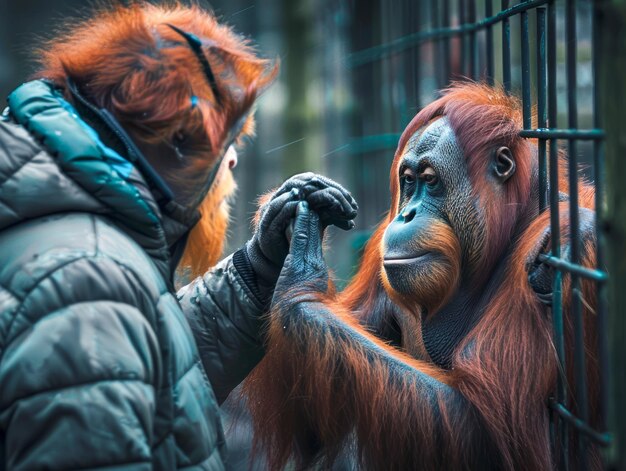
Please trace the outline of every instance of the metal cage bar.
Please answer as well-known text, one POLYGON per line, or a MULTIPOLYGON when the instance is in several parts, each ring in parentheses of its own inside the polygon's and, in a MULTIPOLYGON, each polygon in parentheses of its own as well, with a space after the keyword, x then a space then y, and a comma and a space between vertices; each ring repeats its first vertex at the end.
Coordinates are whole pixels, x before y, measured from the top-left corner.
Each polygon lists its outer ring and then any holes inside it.
POLYGON ((460 48, 461 54, 461 59, 460 76, 467 76, 467 58, 468 56, 466 46, 466 35, 467 31, 461 29, 466 23, 465 0, 458 0, 458 17, 460 38, 461 44, 460 48))
MULTIPOLYGON (((450 51, 450 36, 445 37, 441 38, 443 56, 438 59, 443 62, 443 75, 446 83, 450 80, 451 74, 450 51)), ((451 20, 450 0, 441 0, 442 8, 442 15, 441 24, 443 30, 449 27, 451 20)))
MULTIPOLYGON (((557 269, 553 285, 553 300, 552 309, 553 331, 554 340, 560 367, 557 383, 556 404, 565 404, 567 399, 566 383, 567 385, 566 373, 564 335, 562 308, 562 272, 557 269)), ((552 136, 549 142, 549 159, 550 165, 549 172, 551 236, 552 241, 551 252, 553 257, 560 258, 559 194, 558 157, 557 139, 552 136)), ((548 121, 551 127, 557 127, 557 85, 556 66, 557 62, 556 51, 556 7, 555 2, 551 1, 548 6, 548 121)), ((567 469, 569 456, 568 449, 568 423, 556 414, 552 417, 555 422, 555 446, 558 450, 561 468, 567 469)))
MULTIPOLYGON (((502 61, 503 77, 502 82, 506 91, 509 92, 511 89, 511 56, 510 33, 509 17, 508 16, 502 19, 502 61)), ((503 11, 507 10, 509 6, 509 0, 501 0, 501 6, 503 11)))
MULTIPOLYGON (((488 24, 485 28, 486 36, 486 60, 487 64, 486 77, 487 81, 490 85, 494 85, 495 71, 494 53, 493 34, 492 25, 488 24)), ((492 14, 493 9, 492 0, 485 0, 485 17, 488 18, 492 17, 493 13, 492 14)))
MULTIPOLYGON (((477 79, 480 74, 479 65, 477 41, 477 30, 470 30, 468 34, 469 58, 469 67, 468 76, 473 79, 477 79)), ((475 0, 468 0, 468 23, 473 25, 476 21, 476 4, 475 0)))
MULTIPOLYGON (((607 283, 599 283, 597 289, 597 318, 599 361, 600 369, 600 424, 605 430, 607 426, 607 414, 609 399, 608 375, 609 369, 609 363, 607 313, 607 283)), ((601 228, 604 221, 603 199, 605 194, 605 183, 604 160, 603 156, 604 144, 603 140, 595 140, 593 146, 593 162, 595 174, 595 186, 596 190, 595 201, 596 231, 596 263, 598 267, 605 267, 605 237, 601 228)), ((598 84, 599 76, 598 72, 601 55, 598 22, 598 8, 594 1, 594 6, 592 26, 592 35, 593 51, 592 55, 593 107, 593 126, 599 130, 602 126, 600 119, 599 100, 599 88, 598 84)))
POLYGON ((529 24, 528 23, 528 11, 524 11, 520 13, 521 25, 521 57, 522 79, 522 93, 523 115, 523 126, 524 130, 529 130, 531 127, 531 116, 532 112, 531 97, 530 66, 529 24))
MULTIPOLYGON (((539 211, 549 211, 551 238, 549 254, 539 256, 540 260, 554 268, 553 292, 551 310, 553 340, 559 365, 556 389, 550 403, 551 435, 554 455, 560 469, 570 469, 570 463, 579 469, 587 469, 589 464, 588 446, 591 442, 605 447, 611 443, 611 435, 606 433, 608 392, 607 289, 608 276, 605 270, 604 234, 602 229, 604 186, 603 143, 605 136, 598 110, 598 65, 601 52, 598 47, 597 8, 594 1, 594 18, 592 22, 593 94, 593 122, 590 128, 582 129, 578 127, 577 34, 577 0, 520 0, 511 6, 509 0, 500 0, 500 11, 494 12, 493 0, 483 0, 484 17, 478 20, 476 0, 457 0, 454 13, 448 0, 443 0, 440 9, 432 2, 430 29, 408 34, 392 41, 353 53, 348 59, 348 66, 357 67, 377 61, 386 56, 400 53, 416 45, 435 41, 437 79, 449 80, 457 70, 464 77, 496 83, 496 62, 499 57, 502 74, 500 82, 507 92, 521 82, 523 125, 520 137, 538 139, 539 211), (598 353, 600 369, 601 404, 600 431, 590 425, 583 313, 584 302, 581 292, 582 279, 597 283, 597 301, 598 353), (596 268, 583 267, 578 194, 578 160, 579 141, 591 141, 595 185, 596 249, 596 268), (562 4, 565 8, 565 88, 567 107, 562 113, 567 121, 566 128, 558 124, 559 70, 557 19, 562 4), (559 176, 559 141, 567 142, 568 152, 568 181, 559 176), (512 64, 512 46, 517 43, 511 36, 511 28, 519 18, 519 74, 512 64), (450 53, 452 38, 459 38, 460 66, 455 69, 450 53), (494 28, 498 24, 501 28, 501 51, 494 42, 494 28), (569 217, 569 235, 561 232, 561 220, 569 217), (573 342, 573 355, 566 360, 566 342, 573 342), (566 371, 573 371, 574 384, 568 384, 566 371), (568 319, 564 319, 564 300, 569 303, 568 319), (570 196, 563 200, 559 190, 567 190, 570 196), (536 124, 533 120, 533 104, 536 111, 536 124), (533 83, 537 100, 533 103, 533 83), (532 25, 536 34, 531 38, 532 25), (456 11, 457 21, 451 19, 456 11), (569 188, 558 188, 561 183, 569 188)), ((372 142, 387 143, 393 147, 399 134, 387 134, 383 136, 369 136, 352 142, 354 151, 365 150, 372 142)))
MULTIPOLYGON (((584 423, 588 423, 587 384, 582 297, 581 291, 582 287, 580 277, 576 272, 570 271, 571 282, 570 299, 574 328, 574 339, 575 345, 574 354, 576 407, 579 419, 584 423)), ((567 77, 568 126, 573 129, 578 127, 578 119, 576 57, 577 48, 576 35, 576 7, 575 0, 567 0, 566 7, 566 39, 567 57, 566 61, 567 77)), ((570 138, 569 143, 568 161, 569 167, 568 177, 569 182, 570 250, 570 260, 573 265, 580 265, 582 261, 581 246, 580 221, 578 202, 578 148, 576 139, 570 138)), ((587 469, 588 457, 585 434, 578 430, 578 462, 581 469, 587 469)))
MULTIPOLYGON (((536 9, 537 53, 537 125, 539 129, 545 129, 547 125, 547 109, 546 105, 547 85, 546 42, 546 11, 545 7, 540 7, 536 9)), ((547 180, 546 143, 545 139, 538 139, 538 146, 539 178, 539 208, 542 212, 547 206, 547 199, 546 195, 547 187, 547 180)))

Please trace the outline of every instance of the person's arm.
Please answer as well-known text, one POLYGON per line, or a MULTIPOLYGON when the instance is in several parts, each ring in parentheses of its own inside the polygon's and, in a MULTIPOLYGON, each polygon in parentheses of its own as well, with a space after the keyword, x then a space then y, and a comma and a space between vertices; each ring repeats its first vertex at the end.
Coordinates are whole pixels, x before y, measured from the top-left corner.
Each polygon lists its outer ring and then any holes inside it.
POLYGON ((93 256, 70 261, 39 280, 20 300, 20 307, 12 314, 10 324, 2 326, 7 342, 0 351, 0 426, 5 447, 3 469, 20 470, 43 469, 92 469, 97 468, 152 469, 153 424, 155 419, 155 393, 160 382, 161 362, 157 337, 148 319, 150 309, 138 309, 145 301, 140 285, 134 286, 128 271, 109 258, 93 256))
POLYGON ((216 267, 179 290, 178 295, 179 302, 192 329, 203 365, 214 390, 217 399, 220 404, 226 399, 228 395, 259 362, 264 352, 259 333, 262 321, 262 315, 266 308, 244 281, 236 267, 234 261, 244 256, 241 250, 220 262, 216 267))

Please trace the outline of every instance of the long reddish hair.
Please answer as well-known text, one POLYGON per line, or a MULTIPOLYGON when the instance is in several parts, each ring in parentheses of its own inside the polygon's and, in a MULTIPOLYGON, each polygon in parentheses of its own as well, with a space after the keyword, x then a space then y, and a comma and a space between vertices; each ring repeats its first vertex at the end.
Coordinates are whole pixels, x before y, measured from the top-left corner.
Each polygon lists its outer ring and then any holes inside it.
MULTIPOLYGON (((326 311, 306 313, 287 309, 305 288, 297 287, 274 306, 269 321, 266 356, 243 384, 255 429, 255 445, 267 451, 272 469, 280 469, 294 458, 296 467, 332 463, 349 436, 355 438, 358 463, 369 469, 465 469, 477 455, 487 469, 543 470, 557 468, 559 442, 554 451, 550 448, 548 400, 555 392, 558 365, 549 310, 541 304, 528 283, 528 269, 549 241, 549 211, 539 212, 537 201, 538 176, 536 142, 518 137, 523 124, 520 103, 501 89, 473 83, 454 85, 418 114, 401 137, 391 170, 391 206, 389 215, 381 223, 366 246, 361 266, 350 285, 341 293, 305 293, 324 304, 326 311), (483 306, 470 306, 479 311, 476 323, 456 347, 449 371, 432 363, 422 341, 420 313, 406 311, 388 295, 382 274, 382 236, 398 209, 398 164, 409 139, 436 118, 447 117, 467 160, 472 187, 486 221, 473 229, 485 235, 480 251, 484 285, 471 288, 489 297, 483 306), (444 393, 437 393, 435 402, 428 394, 428 384, 380 360, 376 351, 385 351, 388 356, 460 392, 467 403, 446 402, 444 393), (495 149, 503 145, 511 149, 518 171, 498 189, 484 180, 495 149), (385 332, 395 319, 400 325, 402 347, 407 339, 415 343, 398 350, 387 341, 399 342, 385 332)), ((591 425, 598 426, 598 377, 593 282, 582 281, 591 425)), ((572 366, 573 332, 569 298, 563 300, 569 397, 575 397, 572 366)), ((580 179, 578 199, 581 208, 594 208, 594 187, 580 179)), ((566 201, 559 204, 562 246, 570 243, 566 201)), ((583 241, 583 266, 595 266, 593 235, 583 241)), ((559 191, 568 194, 566 163, 564 155, 559 157, 559 191)), ((600 468, 598 449, 592 446, 590 469, 600 468)), ((572 434, 568 440, 572 459, 577 446, 572 434)), ((569 293, 571 279, 565 275, 563 293, 569 293)), ((576 404, 566 404, 576 413, 576 404)))
MULTIPOLYGON (((171 141, 176 134, 181 132, 198 137, 193 157, 184 169, 167 175, 170 180, 186 182, 204 178, 203 170, 214 164, 230 142, 232 129, 245 119, 237 138, 254 133, 254 119, 250 110, 257 97, 277 76, 278 63, 258 57, 248 40, 238 35, 229 27, 218 22, 214 15, 195 5, 186 7, 176 1, 166 6, 158 6, 145 2, 132 2, 130 6, 117 5, 96 12, 89 20, 61 27, 58 36, 40 49, 38 56, 41 67, 35 76, 51 80, 62 88, 70 77, 87 98, 110 111, 129 132, 141 142, 152 144, 171 141), (197 57, 182 37, 171 26, 192 34, 202 41, 202 52, 210 63, 219 95, 217 99, 197 57)), ((221 253, 228 220, 225 199, 235 188, 229 169, 223 169, 218 179, 223 186, 214 185, 200 209, 203 217, 191 235, 181 264, 190 268, 194 276, 216 262, 221 253)))
MULTIPOLYGON (((381 321, 369 319, 384 294, 371 279, 383 284, 381 242, 385 227, 396 217, 399 197, 398 166, 409 139, 434 119, 446 116, 466 157, 472 186, 485 213, 485 243, 480 252, 485 273, 490 273, 497 260, 512 252, 501 284, 478 323, 457 348, 453 363, 452 382, 479 411, 508 468, 517 470, 522 462, 526 469, 550 469, 552 461, 550 446, 547 398, 555 392, 558 363, 552 336, 551 318, 528 285, 528 266, 549 223, 549 211, 538 214, 537 193, 531 190, 538 188, 536 140, 521 138, 518 133, 523 126, 521 105, 518 99, 499 88, 477 83, 458 83, 443 91, 442 97, 423 108, 409 124, 401 136, 390 172, 391 206, 388 216, 377 229, 366 247, 359 270, 349 286, 339 296, 339 305, 348 307, 367 325, 381 321), (516 163, 516 172, 503 193, 494 195, 485 179, 493 150, 501 146, 510 147, 516 163)), ((598 375, 594 318, 595 292, 593 283, 584 280, 583 287, 587 360, 592 422, 598 424, 598 375)), ((595 201, 593 185, 579 179, 579 207, 593 210, 595 201)), ((569 208, 566 202, 560 204, 562 246, 569 243, 569 208)), ((569 193, 567 162, 564 154, 559 155, 559 192, 569 193)), ((564 309, 566 343, 571 346, 573 341, 572 316, 568 315, 570 300, 565 298, 564 309)), ((585 241, 583 265, 595 268, 594 241, 585 241)), ((573 394, 572 349, 568 348, 568 393, 573 394)), ((569 293, 570 277, 564 276, 563 293, 569 293)), ((594 448, 593 461, 598 466, 599 455, 594 448)))

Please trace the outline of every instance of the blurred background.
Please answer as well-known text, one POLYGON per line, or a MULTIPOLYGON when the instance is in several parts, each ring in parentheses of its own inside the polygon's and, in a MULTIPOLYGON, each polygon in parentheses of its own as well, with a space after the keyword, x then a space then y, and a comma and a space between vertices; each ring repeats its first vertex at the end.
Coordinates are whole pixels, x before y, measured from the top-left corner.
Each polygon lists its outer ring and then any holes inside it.
MULTIPOLYGON (((263 56, 280 58, 282 67, 278 81, 264 95, 259 102, 257 136, 242 152, 234 175, 239 185, 228 244, 229 253, 241 246, 250 236, 250 221, 256 207, 255 199, 293 174, 306 171, 320 172, 338 181, 352 191, 360 206, 356 230, 346 233, 333 228, 330 233, 328 261, 341 283, 354 271, 361 248, 374 227, 389 208, 388 176, 390 163, 401 131, 422 105, 437 97, 438 90, 454 79, 484 77, 487 62, 482 31, 475 35, 479 52, 470 57, 457 38, 449 42, 421 41, 416 35, 439 27, 476 21, 484 17, 489 8, 498 13, 501 2, 486 1, 345 0, 214 0, 197 2, 213 10, 218 17, 255 42, 263 56)), ((0 0, 0 94, 4 97, 33 72, 33 48, 42 38, 49 37, 65 18, 89 14, 93 4, 82 0, 0 0)), ((590 2, 581 0, 578 4, 578 56, 579 119, 581 127, 590 127, 592 100, 590 2)), ((515 91, 521 87, 519 17, 513 17, 511 23, 512 86, 515 91)), ((563 14, 558 14, 559 63, 557 71, 559 82, 559 110, 566 110, 563 14)), ((495 57, 501 57, 501 28, 494 27, 495 57)), ((501 60, 495 60, 495 81, 502 81, 501 60)), ((590 150, 583 144, 579 148, 583 163, 590 150)), ((531 65, 534 66, 535 46, 531 43, 531 65)), ((535 38, 534 21, 530 21, 530 37, 535 38)), ((566 116, 561 115, 559 125, 565 126, 566 116)))

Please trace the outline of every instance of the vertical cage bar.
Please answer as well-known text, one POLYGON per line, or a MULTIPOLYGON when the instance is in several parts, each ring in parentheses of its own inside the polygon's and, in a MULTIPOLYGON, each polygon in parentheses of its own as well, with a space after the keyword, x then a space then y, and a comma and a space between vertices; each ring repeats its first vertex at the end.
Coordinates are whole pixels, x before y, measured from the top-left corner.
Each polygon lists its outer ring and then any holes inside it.
POLYGON ((597 2, 596 9, 598 49, 602 51, 598 67, 599 107, 602 125, 606 135, 603 145, 604 164, 606 171, 603 219, 605 246, 605 260, 610 277, 608 288, 609 308, 607 312, 608 344, 610 374, 607 378, 609 396, 607 420, 612 439, 606 454, 608 469, 613 471, 626 469, 626 379, 623 362, 626 357, 626 289, 626 254, 624 248, 624 235, 626 231, 626 193, 623 180, 626 173, 626 143, 623 130, 623 117, 626 106, 626 96, 623 92, 623 85, 626 81, 626 11, 623 0, 597 2))
POLYGON ((531 129, 531 95, 530 72, 529 30, 528 23, 528 14, 526 10, 521 13, 521 56, 522 78, 522 94, 523 116, 523 125, 524 129, 531 129))
MULTIPOLYGON (((546 75, 546 36, 545 23, 546 11, 544 7, 540 7, 536 10, 537 52, 537 108, 538 128, 546 128, 547 124, 546 94, 547 90, 546 75)), ((546 188, 547 169, 546 158, 546 139, 539 139, 538 144, 539 178, 539 206, 541 212, 547 207, 546 188)))
MULTIPOLYGON (((437 86, 439 88, 443 87, 442 66, 442 61, 444 60, 442 56, 442 39, 435 39, 431 46, 434 58, 434 70, 437 86)), ((431 0, 430 5, 430 29, 435 31, 439 26, 439 4, 438 0, 431 0)))
MULTIPOLYGON (((421 60, 422 52, 421 43, 415 48, 414 55, 414 62, 415 66, 413 80, 415 84, 415 95, 416 105, 419 110, 422 106, 421 101, 422 97, 421 92, 421 75, 424 68, 422 65, 421 60)), ((420 25, 422 19, 425 15, 423 2, 409 2, 413 10, 414 8, 415 24, 420 25)))
MULTIPOLYGON (((491 25, 486 26, 486 48, 487 50, 486 55, 487 69, 486 73, 487 77, 487 82, 491 85, 495 84, 494 83, 495 68, 494 59, 493 29, 491 25)), ((485 17, 487 18, 491 17, 493 13, 492 6, 492 0, 485 0, 485 17)))
MULTIPOLYGON (((510 27, 509 18, 502 19, 502 43, 503 65, 503 84, 506 91, 510 93, 511 87, 511 62, 510 39, 510 27)), ((504 10, 509 7, 509 0, 501 0, 501 9, 504 10)))
MULTIPOLYGON (((609 399, 609 388, 608 384, 609 366, 607 311, 607 305, 608 287, 606 283, 599 283, 597 287, 597 322, 600 377, 600 415, 601 421, 600 426, 604 432, 607 428, 607 414, 609 399)), ((605 195, 604 180, 605 176, 604 167, 604 142, 600 140, 595 140, 593 150, 595 190, 596 240, 596 264, 599 269, 605 270, 605 237, 602 229, 604 220, 604 201, 605 195)), ((596 129, 600 129, 602 125, 599 106, 599 66, 601 57, 600 37, 598 25, 598 4, 597 0, 592 3, 593 10, 592 17, 592 31, 593 51, 592 55, 593 91, 593 124, 596 129)))
MULTIPOLYGON (((469 52, 470 56, 469 65, 470 69, 469 71, 469 75, 472 79, 476 79, 479 74, 478 58, 477 41, 477 34, 475 30, 472 30, 469 34, 469 40, 468 38, 469 48, 469 52)), ((468 23, 474 24, 476 20, 476 5, 475 0, 468 0, 468 23)))
MULTIPOLYGON (((566 405, 567 398, 565 374, 566 370, 562 304, 562 274, 560 270, 556 270, 553 282, 552 317, 554 341, 560 367, 557 382, 556 398, 558 403, 566 405)), ((557 75, 556 67, 557 63, 556 48, 556 8, 555 1, 553 0, 548 4, 548 28, 547 32, 548 72, 548 110, 549 128, 557 128, 557 75)), ((559 184, 557 139, 550 139, 549 146, 549 185, 551 244, 551 254, 556 257, 561 256, 559 216, 559 184)), ((557 415, 555 427, 559 442, 559 469, 568 469, 568 424, 557 415)))
MULTIPOLYGON (((581 283, 580 277, 571 272, 571 311, 574 327, 574 358, 576 393, 576 408, 578 417, 586 423, 588 422, 587 395, 583 313, 582 306, 581 283)), ((576 59, 577 46, 576 37, 576 5, 575 0, 567 0, 566 6, 567 84, 568 118, 568 126, 572 129, 576 129, 578 125, 576 59)), ((578 202, 578 186, 577 143, 576 139, 569 139, 569 168, 570 256, 571 263, 578 265, 581 261, 580 224, 578 202)), ((582 433, 578 433, 578 461, 581 469, 587 469, 587 437, 582 433)))
MULTIPOLYGON (((460 43, 461 59, 461 76, 467 76, 467 70, 468 64, 466 49, 466 34, 462 32, 459 36, 460 43)), ((466 21, 465 0, 458 0, 458 12, 459 24, 460 26, 465 25, 466 21)))
MULTIPOLYGON (((408 100, 406 100, 408 84, 403 80, 398 79, 398 77, 406 77, 407 61, 404 59, 396 62, 392 61, 389 68, 391 75, 389 79, 391 84, 404 99, 393 99, 393 93, 391 103, 396 110, 394 118, 399 119, 394 126, 403 127, 412 119, 412 110, 410 109, 408 100)), ((405 0, 400 4, 395 13, 392 9, 392 20, 390 24, 392 28, 399 28, 405 35, 405 31, 409 32, 412 30, 403 30, 407 22, 400 20, 396 20, 393 18, 403 18, 408 12, 409 3, 405 0)), ((436 62, 439 63, 440 59, 439 57, 436 62)))
MULTIPOLYGON (((448 84, 450 80, 451 71, 450 60, 450 35, 445 35, 445 37, 441 39, 442 47, 443 60, 443 64, 444 86, 448 84)), ((442 11, 443 15, 441 23, 443 28, 448 28, 450 25, 450 0, 442 0, 442 11)))

